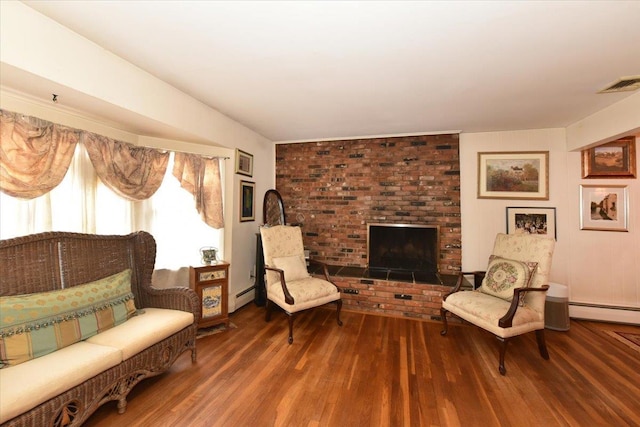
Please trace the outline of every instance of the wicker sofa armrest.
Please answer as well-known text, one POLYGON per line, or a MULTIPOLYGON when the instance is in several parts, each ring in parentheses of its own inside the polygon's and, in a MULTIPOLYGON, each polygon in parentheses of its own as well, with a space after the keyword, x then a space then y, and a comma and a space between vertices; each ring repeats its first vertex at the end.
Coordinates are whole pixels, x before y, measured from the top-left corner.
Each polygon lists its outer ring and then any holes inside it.
POLYGON ((172 309, 190 312, 194 314, 194 321, 199 320, 201 310, 199 298, 195 292, 191 288, 179 287, 160 289, 151 287, 143 289, 142 299, 140 308, 150 307, 159 308, 172 309))

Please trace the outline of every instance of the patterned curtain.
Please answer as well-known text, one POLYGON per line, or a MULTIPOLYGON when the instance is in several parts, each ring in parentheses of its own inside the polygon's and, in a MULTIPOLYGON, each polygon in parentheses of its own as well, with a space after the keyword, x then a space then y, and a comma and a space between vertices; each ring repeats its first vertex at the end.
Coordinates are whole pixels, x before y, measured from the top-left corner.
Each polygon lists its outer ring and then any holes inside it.
POLYGON ((119 195, 132 200, 143 200, 152 196, 160 186, 165 174, 169 158, 169 152, 164 152, 154 149, 136 146, 84 131, 82 141, 86 148, 92 163, 98 175, 104 184, 119 195))
POLYGON ((0 191, 14 197, 26 199, 33 199, 49 192, 61 182, 68 170, 79 136, 79 131, 33 117, 0 110, 0 191))
POLYGON ((224 227, 222 196, 219 163, 219 159, 215 158, 206 158, 198 155, 183 153, 175 153, 175 159, 174 163, 173 174, 178 180, 183 188, 190 192, 195 198, 197 210, 206 224, 217 229, 224 227))

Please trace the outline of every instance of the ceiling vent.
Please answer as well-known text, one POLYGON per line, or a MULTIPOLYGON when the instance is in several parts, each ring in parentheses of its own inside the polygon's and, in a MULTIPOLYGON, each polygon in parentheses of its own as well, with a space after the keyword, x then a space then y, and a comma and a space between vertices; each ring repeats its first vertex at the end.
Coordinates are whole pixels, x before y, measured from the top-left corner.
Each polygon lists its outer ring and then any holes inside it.
POLYGON ((624 77, 615 82, 604 89, 601 90, 597 93, 610 93, 619 92, 632 91, 637 90, 640 86, 640 76, 633 76, 629 77, 624 77))

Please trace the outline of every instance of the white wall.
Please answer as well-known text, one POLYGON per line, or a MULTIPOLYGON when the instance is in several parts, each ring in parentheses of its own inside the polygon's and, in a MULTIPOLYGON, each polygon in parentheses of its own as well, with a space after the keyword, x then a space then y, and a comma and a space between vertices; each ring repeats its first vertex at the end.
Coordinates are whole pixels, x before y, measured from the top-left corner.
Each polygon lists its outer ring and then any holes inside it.
MULTIPOLYGON (((206 154, 232 156, 226 163, 225 190, 225 259, 230 262, 230 311, 236 308, 235 295, 251 285, 248 274, 255 262, 255 233, 261 217, 262 194, 275 183, 273 142, 174 88, 19 2, 2 2, 0 17, 0 60, 4 69, 18 72, 35 79, 39 85, 67 89, 72 97, 81 96, 101 101, 104 105, 146 118, 149 122, 174 129, 182 134, 193 135, 193 139, 184 141, 162 140, 134 134, 97 122, 94 118, 77 111, 62 111, 64 107, 18 95, 1 80, 0 107, 5 109, 88 130, 136 144, 147 145, 206 154), (239 223, 238 191, 240 178, 256 182, 256 222, 239 223), (250 178, 235 174, 235 147, 254 155, 254 176, 250 178)), ((42 97, 49 97, 52 91, 47 91, 42 97)))
POLYGON ((640 205, 640 184, 637 179, 613 180, 581 180, 580 152, 568 152, 565 129, 546 129, 508 132, 461 133, 462 262, 464 271, 485 269, 495 234, 506 231, 506 206, 555 207, 557 218, 557 240, 551 272, 550 281, 569 286, 570 316, 575 317, 634 323, 640 323, 640 312, 622 308, 640 309, 640 216, 636 213, 640 205), (550 154, 550 197, 547 201, 477 199, 477 153, 484 151, 535 151, 548 150, 550 154), (579 196, 580 184, 608 184, 623 184, 628 186, 630 198, 630 223, 628 233, 579 230, 580 215, 579 196))
POLYGON ((568 270, 565 260, 568 256, 569 241, 566 226, 569 214, 569 204, 566 198, 566 144, 564 129, 547 129, 523 131, 475 133, 461 133, 460 138, 462 238, 462 262, 464 271, 485 270, 496 233, 506 233, 506 207, 556 207, 557 242, 551 272, 550 281, 558 283, 568 283, 568 270), (549 151, 549 201, 527 200, 477 199, 477 189, 478 152, 494 152, 497 151, 549 151))

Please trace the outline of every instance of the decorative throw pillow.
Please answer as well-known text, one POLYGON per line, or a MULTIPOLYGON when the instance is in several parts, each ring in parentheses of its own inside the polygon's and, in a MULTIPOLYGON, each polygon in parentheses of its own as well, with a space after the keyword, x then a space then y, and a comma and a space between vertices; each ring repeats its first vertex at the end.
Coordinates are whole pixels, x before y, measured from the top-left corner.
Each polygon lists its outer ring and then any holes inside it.
POLYGON ((275 267, 284 271, 285 281, 289 282, 306 278, 310 276, 307 270, 306 261, 302 255, 293 255, 295 256, 279 257, 274 257, 272 260, 275 267))
POLYGON ((60 290, 24 295, 0 297, 0 368, 15 365, 50 353, 90 337, 125 321, 135 314, 134 296, 131 290, 131 270, 128 269, 114 275, 89 283, 60 290))
MULTIPOLYGON (((538 262, 523 262, 504 258, 493 255, 489 258, 489 264, 480 289, 481 292, 509 301, 513 300, 513 289, 523 287, 528 287, 532 277, 537 267, 538 262)), ((522 305, 523 301, 518 302, 522 305)))

